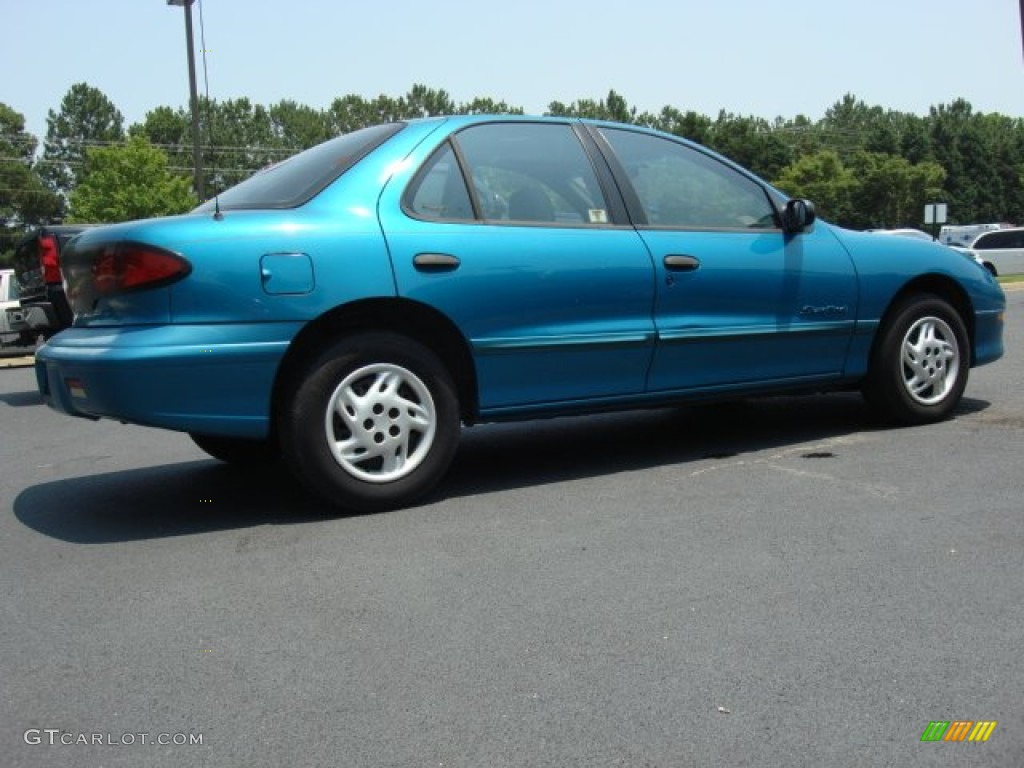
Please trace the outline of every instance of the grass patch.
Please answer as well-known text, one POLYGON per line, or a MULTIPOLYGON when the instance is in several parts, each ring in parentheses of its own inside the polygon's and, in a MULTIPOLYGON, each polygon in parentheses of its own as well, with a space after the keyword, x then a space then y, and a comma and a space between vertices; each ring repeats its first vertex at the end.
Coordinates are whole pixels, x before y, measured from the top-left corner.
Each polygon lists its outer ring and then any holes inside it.
POLYGON ((1024 274, 1016 274, 1018 275, 999 276, 996 280, 1000 283, 1015 283, 1024 282, 1024 274))

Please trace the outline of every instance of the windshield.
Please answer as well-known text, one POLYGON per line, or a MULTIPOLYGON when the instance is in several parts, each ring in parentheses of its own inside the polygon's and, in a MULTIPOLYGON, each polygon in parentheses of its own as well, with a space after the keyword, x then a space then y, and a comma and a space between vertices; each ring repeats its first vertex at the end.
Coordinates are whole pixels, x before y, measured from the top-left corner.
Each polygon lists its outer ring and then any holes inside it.
MULTIPOLYGON (((390 123, 361 129, 318 145, 258 172, 251 177, 218 195, 218 203, 221 210, 240 209, 276 209, 296 207, 308 201, 369 153, 404 127, 403 123, 390 123)), ((211 212, 216 208, 212 198, 196 208, 194 212, 211 212)))

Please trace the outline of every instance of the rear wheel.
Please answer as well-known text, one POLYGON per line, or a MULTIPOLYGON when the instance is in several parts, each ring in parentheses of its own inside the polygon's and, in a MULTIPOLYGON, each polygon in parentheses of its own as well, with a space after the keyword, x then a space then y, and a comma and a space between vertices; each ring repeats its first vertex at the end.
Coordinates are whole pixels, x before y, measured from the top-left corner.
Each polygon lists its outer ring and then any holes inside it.
POLYGON ((278 454, 270 440, 257 440, 190 433, 190 437, 197 446, 212 457, 229 464, 245 466, 256 466, 270 464, 276 461, 278 454))
POLYGON ((406 505, 430 491, 446 472, 458 443, 460 420, 457 399, 450 375, 434 354, 416 342, 396 334, 374 333, 345 338, 313 362, 298 380, 278 418, 281 451, 291 470, 309 489, 335 505, 355 511, 374 511, 406 505))
POLYGON ((946 418, 957 405, 966 387, 969 364, 969 342, 964 324, 958 313, 945 301, 931 294, 910 297, 897 306, 884 326, 873 354, 864 390, 865 397, 883 416, 901 423, 912 424, 928 423, 946 418))

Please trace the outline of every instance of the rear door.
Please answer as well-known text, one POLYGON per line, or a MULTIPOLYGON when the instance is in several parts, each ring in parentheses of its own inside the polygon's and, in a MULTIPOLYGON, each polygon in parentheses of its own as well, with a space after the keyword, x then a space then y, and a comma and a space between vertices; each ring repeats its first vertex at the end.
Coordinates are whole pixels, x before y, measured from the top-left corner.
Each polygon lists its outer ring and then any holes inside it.
POLYGON ((498 416, 503 409, 642 393, 653 348, 654 269, 645 244, 625 219, 621 202, 612 197, 606 168, 596 167, 572 123, 512 121, 470 125, 439 146, 410 179, 395 178, 385 190, 378 207, 401 295, 436 308, 453 320, 470 343, 477 368, 481 411, 498 416))

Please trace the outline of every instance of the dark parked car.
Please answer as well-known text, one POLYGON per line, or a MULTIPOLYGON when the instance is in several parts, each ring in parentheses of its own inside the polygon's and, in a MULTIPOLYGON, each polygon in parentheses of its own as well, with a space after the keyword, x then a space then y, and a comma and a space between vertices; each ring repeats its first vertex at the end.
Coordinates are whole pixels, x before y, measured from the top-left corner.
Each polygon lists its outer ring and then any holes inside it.
POLYGON ((27 234, 16 244, 13 263, 20 289, 20 307, 7 309, 8 325, 12 332, 18 331, 25 340, 40 336, 48 338, 71 325, 73 316, 64 292, 60 270, 62 251, 72 238, 86 229, 90 225, 51 225, 35 229, 27 234))
POLYGON ((278 454, 309 488, 344 508, 367 510, 405 504, 425 493, 446 473, 464 424, 782 392, 861 388, 876 410, 899 423, 924 423, 947 417, 965 392, 969 368, 1001 357, 1005 296, 993 276, 972 259, 937 243, 847 231, 817 219, 809 201, 791 199, 743 169, 696 144, 636 126, 563 118, 459 116, 373 126, 324 143, 254 176, 188 215, 121 224, 87 231, 70 243, 63 266, 76 324, 36 352, 39 389, 52 407, 80 417, 113 419, 188 432, 202 449, 229 462, 264 461, 278 454))

